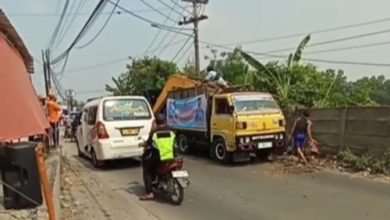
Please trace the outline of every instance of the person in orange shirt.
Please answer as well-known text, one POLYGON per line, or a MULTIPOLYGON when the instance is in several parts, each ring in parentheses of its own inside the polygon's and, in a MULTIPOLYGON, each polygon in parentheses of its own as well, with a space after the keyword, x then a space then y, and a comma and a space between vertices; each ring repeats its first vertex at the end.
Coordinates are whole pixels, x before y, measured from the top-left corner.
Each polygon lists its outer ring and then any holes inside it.
POLYGON ((61 108, 57 102, 54 94, 49 94, 49 99, 47 103, 47 111, 48 109, 49 120, 52 130, 53 144, 55 147, 59 145, 59 131, 58 124, 60 120, 61 116, 61 108))

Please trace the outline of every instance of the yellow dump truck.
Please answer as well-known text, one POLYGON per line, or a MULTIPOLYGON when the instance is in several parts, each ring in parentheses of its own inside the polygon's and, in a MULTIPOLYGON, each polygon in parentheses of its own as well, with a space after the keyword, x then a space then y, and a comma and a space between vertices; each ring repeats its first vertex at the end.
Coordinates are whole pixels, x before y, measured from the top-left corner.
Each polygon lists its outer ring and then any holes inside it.
POLYGON ((196 147, 207 149, 211 157, 221 162, 240 161, 248 160, 254 155, 268 155, 274 148, 283 147, 285 136, 285 119, 283 113, 270 93, 252 92, 248 91, 245 87, 236 87, 222 88, 215 84, 206 82, 202 80, 191 78, 184 75, 174 75, 167 82, 154 104, 153 110, 156 115, 161 114, 165 115, 167 125, 177 133, 177 146, 182 153, 187 153, 196 147))

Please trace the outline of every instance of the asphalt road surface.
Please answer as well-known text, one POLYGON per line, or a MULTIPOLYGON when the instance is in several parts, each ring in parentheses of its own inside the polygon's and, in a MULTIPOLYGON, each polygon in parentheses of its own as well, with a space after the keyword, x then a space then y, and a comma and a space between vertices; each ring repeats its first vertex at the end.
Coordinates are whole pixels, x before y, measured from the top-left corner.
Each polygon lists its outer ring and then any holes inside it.
MULTIPOLYGON (((274 172, 274 165, 268 162, 245 164, 230 166, 223 166, 210 161, 203 155, 189 156, 185 157, 185 167, 190 173, 191 185, 185 191, 185 200, 181 206, 173 206, 162 199, 144 202, 138 201, 138 196, 143 193, 143 187, 140 163, 134 160, 124 160, 111 162, 101 169, 95 169, 87 159, 77 158, 75 144, 65 143, 62 151, 75 163, 82 163, 82 169, 96 176, 102 183, 106 183, 115 195, 123 198, 131 204, 137 204, 157 219, 182 220, 216 219, 233 220, 257 220, 261 219, 268 220, 321 220, 337 219, 344 220, 390 220, 390 185, 385 183, 379 183, 357 178, 352 178, 348 175, 334 174, 324 172, 315 175, 309 174, 279 174, 274 172)), ((129 216, 128 220, 138 218, 129 216)))

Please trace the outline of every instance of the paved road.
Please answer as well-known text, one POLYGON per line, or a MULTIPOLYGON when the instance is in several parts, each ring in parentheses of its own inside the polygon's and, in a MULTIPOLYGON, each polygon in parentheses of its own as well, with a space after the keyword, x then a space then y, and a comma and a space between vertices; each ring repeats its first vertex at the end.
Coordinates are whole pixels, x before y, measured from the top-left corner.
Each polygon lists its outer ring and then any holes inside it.
MULTIPOLYGON (((330 219, 351 220, 366 219, 385 220, 390 219, 390 185, 372 182, 357 178, 351 178, 345 175, 338 175, 327 173, 318 174, 314 176, 307 174, 294 175, 290 174, 275 174, 271 171, 274 167, 269 163, 258 163, 232 166, 228 167, 219 165, 199 155, 185 157, 185 165, 191 176, 191 185, 185 192, 185 200, 179 208, 162 201, 152 202, 139 202, 136 197, 143 192, 141 169, 137 161, 126 160, 110 163, 103 169, 97 170, 93 168, 88 160, 82 159, 74 159, 81 162, 85 169, 96 175, 101 181, 107 183, 112 190, 117 192, 134 204, 134 201, 159 219, 180 220, 184 219, 189 220, 208 219, 241 220, 280 220, 284 219, 295 220, 311 220, 330 219)), ((77 158, 74 144, 68 144, 64 147, 66 154, 70 154, 73 158, 77 158)))

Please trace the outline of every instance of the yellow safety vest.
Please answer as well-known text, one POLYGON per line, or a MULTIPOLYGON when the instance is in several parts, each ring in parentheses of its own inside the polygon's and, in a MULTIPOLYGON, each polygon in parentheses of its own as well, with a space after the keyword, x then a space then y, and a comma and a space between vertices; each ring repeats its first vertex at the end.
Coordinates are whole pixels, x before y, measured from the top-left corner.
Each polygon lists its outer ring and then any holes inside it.
POLYGON ((174 148, 175 136, 174 132, 168 131, 158 131, 153 134, 153 138, 152 139, 157 146, 159 150, 160 156, 161 161, 166 161, 175 159, 174 158, 174 148))

